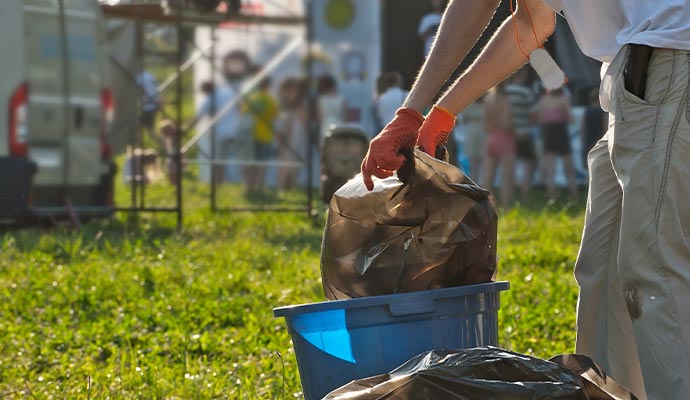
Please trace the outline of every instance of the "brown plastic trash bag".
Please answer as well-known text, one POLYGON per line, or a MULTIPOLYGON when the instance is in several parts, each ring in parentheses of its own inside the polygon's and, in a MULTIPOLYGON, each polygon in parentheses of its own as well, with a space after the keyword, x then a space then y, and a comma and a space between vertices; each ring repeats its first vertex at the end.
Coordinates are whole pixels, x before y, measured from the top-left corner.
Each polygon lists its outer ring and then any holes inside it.
POLYGON ((452 351, 432 351, 418 355, 389 374, 354 381, 328 394, 323 400, 375 400, 382 399, 411 400, 525 400, 548 399, 573 400, 633 400, 637 399, 631 392, 608 377, 590 358, 580 355, 569 355, 559 356, 548 361, 492 347, 452 351))
POLYGON ((417 150, 396 176, 382 180, 377 180, 373 191, 368 192, 359 174, 339 189, 331 199, 328 219, 322 242, 321 267, 325 296, 332 300, 452 287, 492 281, 496 270, 497 217, 494 198, 489 192, 479 187, 456 167, 431 157, 417 150))

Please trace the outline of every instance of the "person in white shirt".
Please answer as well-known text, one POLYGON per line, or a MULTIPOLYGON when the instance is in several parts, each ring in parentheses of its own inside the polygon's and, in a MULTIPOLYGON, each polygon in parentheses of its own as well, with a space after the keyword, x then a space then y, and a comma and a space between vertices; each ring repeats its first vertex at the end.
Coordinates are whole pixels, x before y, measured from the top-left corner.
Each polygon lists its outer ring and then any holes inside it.
POLYGON ((515 15, 504 22, 475 61, 436 102, 425 118, 421 113, 433 100, 442 86, 475 43, 492 18, 500 0, 450 0, 431 51, 405 103, 396 116, 372 142, 361 168, 366 187, 374 187, 373 177, 388 177, 404 163, 399 149, 416 145, 430 154, 447 140, 458 112, 527 62, 531 54, 555 31, 555 10, 564 14, 583 53, 605 63, 601 91, 601 105, 610 112, 609 131, 589 154, 590 187, 582 242, 574 271, 581 292, 578 304, 576 351, 592 356, 613 378, 632 390, 639 399, 676 400, 690 399, 690 207, 686 204, 690 196, 690 10, 686 0, 518 0, 515 15))
POLYGON ((160 106, 157 83, 156 79, 153 74, 147 71, 142 71, 136 76, 136 81, 141 93, 140 114, 139 120, 142 128, 161 148, 165 149, 165 145, 164 140, 161 136, 157 134, 154 128, 157 114, 160 106))
MULTIPOLYGON (((233 107, 227 110, 224 108, 230 103, 236 100, 237 94, 230 86, 217 87, 211 82, 207 81, 202 83, 200 88, 202 93, 206 96, 200 105, 193 120, 188 123, 184 131, 191 129, 205 116, 212 119, 218 117, 214 127, 215 133, 216 159, 225 160, 232 158, 242 159, 253 153, 251 146, 251 137, 243 137, 240 133, 240 115, 237 107, 233 107), (221 115, 221 111, 226 111, 221 115)), ((225 165, 217 165, 213 168, 216 182, 224 182, 225 165)))
POLYGON ((385 74, 384 77, 385 85, 386 89, 380 94, 376 100, 376 109, 377 115, 380 121, 391 121, 395 115, 396 110, 402 106, 408 94, 409 93, 402 88, 404 83, 402 75, 394 70, 385 74))
POLYGON ((418 36, 424 41, 424 54, 425 58, 429 54, 437 31, 441 22, 443 11, 443 0, 431 0, 432 11, 421 19, 418 28, 418 36))

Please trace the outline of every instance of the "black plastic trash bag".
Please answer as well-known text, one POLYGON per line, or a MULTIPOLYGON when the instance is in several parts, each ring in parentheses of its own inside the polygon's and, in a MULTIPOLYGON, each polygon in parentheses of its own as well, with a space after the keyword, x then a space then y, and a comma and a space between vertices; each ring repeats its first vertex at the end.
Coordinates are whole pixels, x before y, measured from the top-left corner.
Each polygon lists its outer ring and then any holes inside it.
POLYGON ((357 175, 338 190, 331 199, 328 219, 322 242, 321 267, 325 296, 332 300, 436 289, 489 282, 493 280, 496 268, 497 215, 493 196, 477 185, 457 168, 417 150, 395 177, 377 181, 374 190, 370 192, 364 186, 361 175, 357 175))
POLYGON ((549 399, 570 400, 633 400, 637 399, 631 392, 608 377, 590 358, 580 355, 568 355, 558 356, 548 361, 493 347, 451 351, 432 351, 418 355, 389 374, 354 381, 328 394, 323 400, 377 400, 381 399, 412 400, 543 400, 549 399))

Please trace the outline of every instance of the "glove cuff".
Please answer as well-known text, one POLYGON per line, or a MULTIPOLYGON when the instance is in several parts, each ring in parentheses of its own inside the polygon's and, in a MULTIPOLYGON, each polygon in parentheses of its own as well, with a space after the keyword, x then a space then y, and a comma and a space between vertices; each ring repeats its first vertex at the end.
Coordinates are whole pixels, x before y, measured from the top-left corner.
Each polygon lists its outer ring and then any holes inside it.
POLYGON ((427 116, 424 123, 430 127, 429 132, 436 133, 435 140, 437 145, 444 145, 447 141, 450 134, 454 129, 456 122, 456 116, 454 115, 444 108, 439 106, 435 105, 427 116))
POLYGON ((449 131, 453 129, 455 125, 456 121, 456 116, 446 109, 435 104, 432 109, 427 116, 425 120, 429 124, 434 127, 438 131, 449 131))
POLYGON ((419 128, 425 120, 423 115, 417 111, 411 108, 406 107, 402 107, 396 110, 396 116, 400 118, 404 118, 415 122, 419 128))

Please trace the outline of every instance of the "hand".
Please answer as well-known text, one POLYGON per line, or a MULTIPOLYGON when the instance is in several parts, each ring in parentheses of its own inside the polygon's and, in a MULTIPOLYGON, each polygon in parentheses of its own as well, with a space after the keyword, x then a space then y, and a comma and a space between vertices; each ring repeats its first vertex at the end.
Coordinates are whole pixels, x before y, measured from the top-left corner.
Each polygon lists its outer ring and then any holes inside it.
POLYGON ((373 185, 372 175, 382 179, 392 176, 394 172, 402 166, 405 159, 399 150, 407 148, 412 149, 416 142, 419 129, 425 119, 421 114, 414 110, 409 108, 401 108, 396 111, 396 115, 391 122, 386 125, 379 135, 371 141, 368 152, 361 165, 361 169, 364 183, 368 190, 373 190, 373 185))
POLYGON ((419 131, 419 136, 416 144, 422 150, 433 157, 435 156, 437 147, 445 145, 454 128, 456 121, 456 117, 448 111, 438 106, 434 106, 431 111, 427 116, 419 131))

